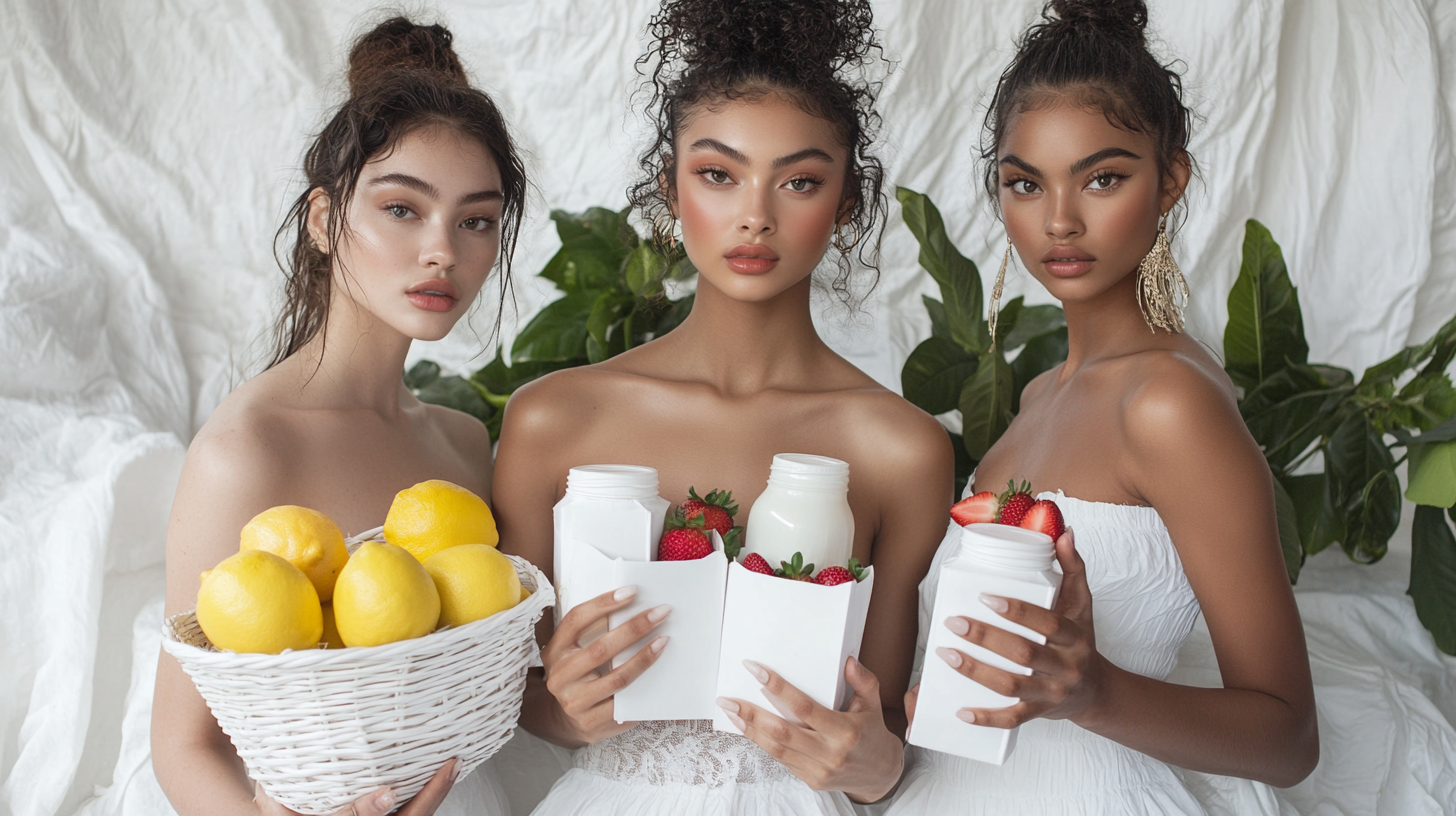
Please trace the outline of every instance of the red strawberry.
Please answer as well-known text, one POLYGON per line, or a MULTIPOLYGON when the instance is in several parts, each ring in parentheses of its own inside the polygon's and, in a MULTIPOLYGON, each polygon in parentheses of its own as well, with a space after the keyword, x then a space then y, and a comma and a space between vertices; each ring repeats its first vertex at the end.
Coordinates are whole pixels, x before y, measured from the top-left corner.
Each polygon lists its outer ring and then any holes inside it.
POLYGON ((1013 481, 1009 483, 1008 491, 1002 495, 1001 508, 997 519, 998 523, 1014 526, 1019 526, 1023 518, 1035 501, 1030 492, 1030 485, 1024 481, 1019 488, 1013 481))
POLYGON ((1025 514, 1019 525, 1024 528, 1041 532, 1049 536, 1055 541, 1065 530, 1064 520, 1057 505, 1052 500, 1039 500, 1034 503, 1025 514))
POLYGON ((701 517, 703 521, 703 527, 708 530, 716 530, 726 538, 733 527, 733 518, 739 510, 738 504, 732 501, 731 491, 712 490, 704 497, 700 497, 691 486, 689 491, 690 499, 679 505, 686 519, 691 520, 701 517))
POLYGON ((974 523, 987 523, 996 521, 1000 503, 998 497, 990 491, 982 491, 966 498, 954 504, 950 510, 951 517, 959 525, 964 526, 974 523))
POLYGON ((820 571, 813 579, 814 583, 826 586, 833 586, 853 581, 854 577, 846 568, 837 566, 831 566, 820 571))
POLYGON ((755 553, 751 553, 745 557, 741 563, 744 568, 753 572, 766 575, 772 575, 775 573, 768 563, 760 554, 755 553))
POLYGON ((812 580, 814 569, 814 564, 804 564, 801 553, 796 552, 791 561, 781 561, 781 569, 774 572, 778 576, 795 580, 808 582, 812 580))
POLYGON ((713 547, 709 538, 700 529, 689 527, 681 527, 665 531, 660 541, 658 561, 674 561, 697 560, 713 553, 713 547))

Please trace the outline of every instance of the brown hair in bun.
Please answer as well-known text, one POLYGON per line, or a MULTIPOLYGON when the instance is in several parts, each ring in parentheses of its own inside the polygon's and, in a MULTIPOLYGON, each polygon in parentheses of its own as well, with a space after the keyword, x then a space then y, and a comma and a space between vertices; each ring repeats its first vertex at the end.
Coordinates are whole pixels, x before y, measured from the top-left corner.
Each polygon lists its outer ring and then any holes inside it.
POLYGON ((313 243, 307 224, 310 194, 321 188, 331 201, 327 221, 328 245, 337 246, 345 233, 350 202, 365 164, 390 150, 401 138, 422 127, 442 124, 478 141, 495 160, 501 176, 503 200, 498 281, 502 303, 511 287, 511 263, 522 216, 527 182, 523 166, 502 114, 488 95, 472 87, 451 44, 451 33, 441 25, 422 26, 400 16, 383 22, 359 38, 350 50, 348 78, 351 94, 316 137, 304 158, 305 189, 294 201, 276 237, 291 236, 293 243, 285 262, 279 261, 285 273, 285 305, 275 325, 275 345, 268 367, 275 366, 325 331, 332 289, 332 258, 313 243))

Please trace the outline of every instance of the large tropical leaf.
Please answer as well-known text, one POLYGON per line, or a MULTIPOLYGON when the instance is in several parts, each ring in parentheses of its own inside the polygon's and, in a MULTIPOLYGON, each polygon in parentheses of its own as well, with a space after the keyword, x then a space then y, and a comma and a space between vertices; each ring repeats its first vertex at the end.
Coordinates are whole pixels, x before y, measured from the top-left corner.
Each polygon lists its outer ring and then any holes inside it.
POLYGON ((1408 485, 1404 496, 1415 504, 1446 508, 1456 505, 1456 439, 1446 441, 1411 445, 1409 449, 1408 472, 1408 485))
POLYGON ((511 355, 513 362, 529 362, 583 360, 587 358, 586 342, 588 335, 587 320, 598 299, 604 294, 603 290, 589 289, 570 293, 544 307, 522 330, 513 344, 511 355))
POLYGON ((1276 477, 1291 501, 1296 516, 1301 547, 1306 555, 1313 555, 1323 550, 1338 539, 1339 524, 1327 499, 1325 474, 1321 473, 1276 477))
POLYGON ((959 402, 963 423, 963 446, 972 458, 979 461, 1004 432, 1013 418, 1012 405, 1013 375, 1009 366, 998 352, 987 352, 978 356, 977 369, 973 377, 965 382, 959 402))
POLYGON ((958 344, 932 335, 913 350, 902 369, 902 392, 907 400, 934 416, 957 408, 964 382, 976 372, 977 359, 967 354, 958 344))
POLYGON ((1408 593, 1412 597, 1417 614, 1422 623, 1431 633, 1438 647, 1447 654, 1456 654, 1456 540, 1447 521, 1447 513, 1436 507, 1417 506, 1412 528, 1412 552, 1408 593))
POLYGON ((1304 560, 1304 551, 1301 540, 1297 510, 1293 499, 1276 477, 1273 481, 1279 536, 1281 549, 1291 583, 1296 583, 1304 560))
POLYGON ((1281 250, 1266 228, 1256 220, 1247 221, 1240 273, 1228 297, 1229 318, 1224 335, 1225 368, 1235 384, 1249 392, 1288 365, 1307 363, 1308 351, 1296 289, 1290 281, 1281 250))
POLYGON ((563 247, 542 272, 562 290, 569 293, 587 289, 610 289, 619 286, 623 266, 628 254, 641 242, 626 221, 627 210, 618 212, 595 206, 581 213, 571 213, 556 209, 551 214, 563 247))
POLYGON ((1014 374, 1013 397, 1013 413, 1019 413, 1022 393, 1027 384, 1039 374, 1065 361, 1068 351, 1068 335, 1066 325, 1061 325, 1045 333, 1033 336, 1024 343, 1020 352, 1010 365, 1014 374))
POLYGON ((1280 474, 1324 434, 1330 421, 1329 406, 1351 390, 1348 384, 1332 388, 1318 367, 1296 364, 1287 367, 1263 381, 1246 394, 1239 404, 1240 411, 1251 433, 1263 450, 1273 470, 1280 474))
POLYGON ((907 188, 899 187, 896 194, 902 206, 902 218, 920 245, 919 262, 939 285, 947 323, 953 340, 969 353, 980 353, 988 348, 990 339, 982 311, 983 299, 980 276, 975 264, 961 254, 948 237, 941 214, 927 196, 907 188))
POLYGON ((1325 449, 1327 486, 1333 509, 1343 516, 1344 535, 1340 539, 1342 547, 1351 559, 1364 563, 1376 562, 1386 554, 1389 540, 1398 526, 1401 507, 1400 487, 1394 473, 1394 461, 1380 434, 1363 413, 1352 410, 1331 436, 1325 449))
POLYGON ((1008 353, 1024 345, 1033 338, 1046 334, 1066 326, 1065 314, 1061 308, 1053 305, 1034 305, 1021 308, 1015 326, 1002 339, 998 340, 998 347, 1008 353))

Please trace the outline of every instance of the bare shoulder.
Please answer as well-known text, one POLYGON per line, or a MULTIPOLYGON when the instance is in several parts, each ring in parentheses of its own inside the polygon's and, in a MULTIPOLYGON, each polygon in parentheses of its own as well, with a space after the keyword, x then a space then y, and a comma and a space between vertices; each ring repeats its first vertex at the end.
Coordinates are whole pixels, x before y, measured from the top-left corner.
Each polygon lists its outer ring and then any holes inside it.
POLYGON ((1232 421, 1239 428, 1243 427, 1233 386, 1227 376, 1208 359, 1176 351, 1156 350, 1141 353, 1125 361, 1116 375, 1124 380, 1121 384, 1123 421, 1129 440, 1154 442, 1186 432, 1190 427, 1223 426, 1232 421))
POLYGON ((298 429, 287 408, 274 403, 265 389, 250 389, 245 385, 223 401, 193 439, 188 451, 184 474, 188 471, 220 487, 235 489, 253 481, 276 481, 286 475, 291 459, 290 454, 298 429))
POLYGON ((611 392, 622 385, 621 380, 630 376, 593 366, 580 366, 552 372, 523 385, 513 392, 507 405, 503 422, 502 438, 524 434, 532 436, 558 432, 564 421, 579 421, 587 417, 609 397, 611 392))
POLYGON ((949 452, 949 436, 936 419, 904 398, 879 385, 848 392, 853 396, 844 402, 848 420, 863 430, 861 437, 874 448, 876 457, 888 464, 900 464, 913 467, 936 457, 942 452, 949 452))

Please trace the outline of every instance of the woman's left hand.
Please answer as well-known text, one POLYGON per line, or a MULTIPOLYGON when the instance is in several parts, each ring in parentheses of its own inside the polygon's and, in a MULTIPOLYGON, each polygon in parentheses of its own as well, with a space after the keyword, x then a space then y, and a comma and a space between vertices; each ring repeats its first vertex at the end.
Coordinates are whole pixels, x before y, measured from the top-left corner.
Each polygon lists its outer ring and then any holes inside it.
POLYGON ((875 802, 892 792, 903 772, 903 744, 884 724, 877 677, 852 657, 846 662, 845 677, 853 693, 845 712, 829 710, 767 668, 745 660, 748 669, 764 687, 765 694, 777 703, 781 711, 799 721, 795 723, 743 700, 719 698, 717 702, 731 720, 747 736, 816 790, 841 790, 861 802, 875 802))
POLYGON ((1010 729, 1036 717, 1078 720, 1090 711, 1098 699, 1109 663, 1096 651, 1091 598, 1084 561, 1076 551, 1073 533, 1069 528, 1056 542, 1056 555, 1064 574, 1058 601, 1050 611, 1019 600, 986 595, 981 600, 1003 618, 1047 637, 1043 645, 992 625, 964 617, 952 617, 943 622, 955 634, 1032 670, 1031 676, 1008 672, 979 661, 959 650, 939 648, 938 656, 961 674, 1004 696, 1020 698, 1015 705, 997 709, 963 708, 956 716, 973 724, 1010 729))

